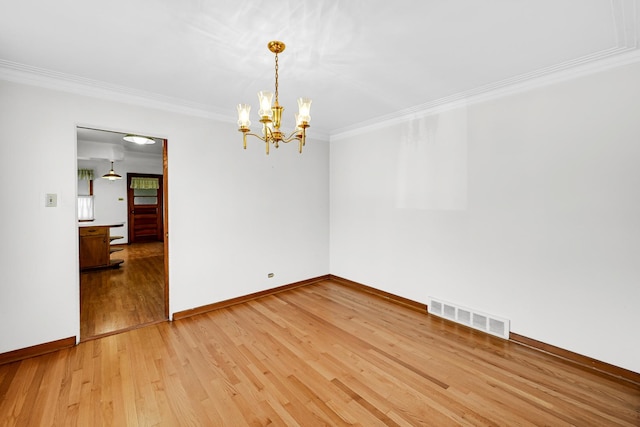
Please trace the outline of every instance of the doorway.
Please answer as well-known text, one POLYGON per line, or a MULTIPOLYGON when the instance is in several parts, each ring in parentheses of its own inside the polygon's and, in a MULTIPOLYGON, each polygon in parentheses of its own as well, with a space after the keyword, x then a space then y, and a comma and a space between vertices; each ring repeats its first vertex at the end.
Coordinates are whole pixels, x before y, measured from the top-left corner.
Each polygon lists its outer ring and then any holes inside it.
POLYGON ((123 262, 114 268, 84 269, 80 271, 80 342, 168 320, 168 259, 166 186, 167 172, 167 140, 154 138, 155 144, 140 146, 123 140, 124 133, 78 127, 78 166, 79 174, 78 195, 86 184, 80 182, 80 175, 92 177, 91 190, 92 206, 95 211, 90 226, 119 226, 110 230, 111 239, 108 250, 123 262), (131 184, 130 176, 149 179, 154 182, 153 195, 138 195, 139 205, 148 210, 155 206, 155 210, 152 215, 145 211, 130 221, 128 200, 131 184), (103 174, 110 169, 124 179, 102 179, 103 174), (131 229, 137 229, 130 238, 131 229))

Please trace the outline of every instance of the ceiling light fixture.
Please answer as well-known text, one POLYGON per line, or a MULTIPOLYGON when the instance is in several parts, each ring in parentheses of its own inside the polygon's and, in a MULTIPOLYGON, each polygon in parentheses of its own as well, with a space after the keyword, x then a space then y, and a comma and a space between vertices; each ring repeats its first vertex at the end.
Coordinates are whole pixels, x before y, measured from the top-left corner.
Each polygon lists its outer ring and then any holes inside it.
POLYGON ((114 172, 113 163, 115 162, 111 161, 111 167, 110 171, 106 174, 102 176, 102 178, 110 180, 110 181, 117 180, 122 178, 121 176, 114 172))
POLYGON ((285 107, 280 106, 278 100, 278 54, 284 52, 286 45, 280 41, 272 41, 267 44, 269 50, 275 54, 275 102, 272 106, 273 93, 268 91, 262 91, 258 92, 260 122, 263 124, 262 135, 251 133, 249 128, 251 123, 249 119, 251 106, 248 104, 240 104, 237 106, 239 131, 243 133, 243 141, 244 149, 246 149, 246 143, 247 135, 251 135, 256 137, 266 143, 266 154, 269 155, 269 144, 272 142, 277 149, 280 142, 287 143, 294 140, 298 140, 299 144, 299 152, 302 153, 302 148, 305 144, 306 130, 309 126, 310 118, 310 111, 311 99, 307 98, 299 98, 298 101, 299 112, 295 114, 296 122, 296 129, 287 137, 280 129, 282 113, 285 107))
POLYGON ((125 139, 123 140, 130 142, 140 145, 146 145, 155 144, 156 141, 152 138, 144 136, 136 135, 132 134, 128 134, 122 138, 125 139))

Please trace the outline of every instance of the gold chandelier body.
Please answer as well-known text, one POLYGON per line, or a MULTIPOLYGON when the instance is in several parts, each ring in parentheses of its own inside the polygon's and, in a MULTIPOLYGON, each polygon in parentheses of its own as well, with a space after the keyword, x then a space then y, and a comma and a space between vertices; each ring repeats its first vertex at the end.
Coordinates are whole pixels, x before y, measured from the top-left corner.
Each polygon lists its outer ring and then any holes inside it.
POLYGON ((282 41, 272 41, 268 43, 268 49, 275 54, 275 101, 272 106, 273 93, 266 91, 258 92, 260 108, 259 113, 262 126, 262 135, 251 133, 249 116, 251 107, 249 104, 240 104, 237 106, 239 131, 243 133, 243 145, 246 150, 247 135, 253 136, 265 142, 267 156, 269 153, 269 145, 272 144, 278 149, 280 143, 286 143, 297 140, 299 147, 299 153, 302 153, 302 148, 305 144, 306 134, 306 130, 309 126, 310 118, 310 111, 311 99, 307 98, 299 98, 298 101, 299 112, 295 114, 296 120, 296 128, 291 134, 287 135, 280 130, 283 108, 278 101, 278 55, 284 51, 286 46, 282 41))

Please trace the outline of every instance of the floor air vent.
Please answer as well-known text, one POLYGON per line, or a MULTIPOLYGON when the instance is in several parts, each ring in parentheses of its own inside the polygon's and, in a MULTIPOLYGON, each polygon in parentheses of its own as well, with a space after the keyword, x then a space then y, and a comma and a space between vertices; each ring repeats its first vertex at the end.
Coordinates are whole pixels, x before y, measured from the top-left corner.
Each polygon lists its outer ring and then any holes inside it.
POLYGON ((430 297, 429 296, 428 307, 429 313, 485 332, 505 339, 509 338, 510 323, 509 320, 450 303, 430 297))

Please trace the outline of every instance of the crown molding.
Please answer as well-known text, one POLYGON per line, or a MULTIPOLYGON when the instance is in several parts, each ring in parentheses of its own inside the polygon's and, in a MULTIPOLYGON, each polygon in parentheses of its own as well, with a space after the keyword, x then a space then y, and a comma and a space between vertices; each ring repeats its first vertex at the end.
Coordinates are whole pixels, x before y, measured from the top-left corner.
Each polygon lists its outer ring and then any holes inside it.
POLYGON ((634 63, 640 62, 640 50, 634 48, 622 50, 614 49, 602 58, 598 54, 595 58, 585 57, 579 59, 490 84, 422 104, 373 119, 358 123, 351 126, 339 129, 329 135, 332 142, 372 131, 450 110, 467 106, 528 91, 550 85, 634 63))
MULTIPOLYGON (((8 81, 86 96, 181 114, 229 123, 236 123, 237 117, 224 111, 216 110, 203 104, 191 103, 184 100, 122 86, 116 85, 72 75, 0 59, 0 80, 8 81)), ((315 128, 313 134, 313 138, 323 141, 328 142, 331 134, 326 130, 315 128)))
POLYGON ((191 103, 180 99, 118 85, 111 84, 95 80, 0 59, 0 79, 28 85, 35 86, 113 101, 187 115, 226 122, 235 122, 235 118, 228 114, 213 109, 203 104, 191 103))
POLYGON ((613 33, 614 47, 531 72, 509 78, 435 100, 335 130, 330 135, 330 141, 335 141, 401 123, 453 109, 523 92, 633 63, 640 61, 638 23, 640 11, 635 0, 611 0, 611 18, 613 22, 613 33))
MULTIPOLYGON (((633 47, 612 48, 549 67, 489 84, 375 118, 330 132, 315 128, 313 138, 323 141, 335 141, 449 110, 483 102, 523 92, 630 64, 640 61, 640 49, 633 47)), ((235 123, 235 117, 212 109, 201 104, 189 103, 183 100, 121 86, 115 85, 0 59, 0 79, 30 85, 139 106, 229 123, 235 123)))

